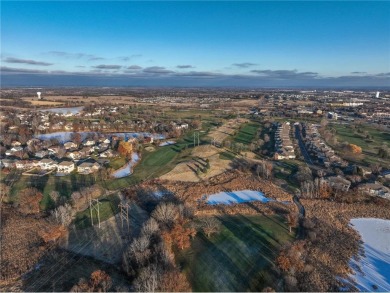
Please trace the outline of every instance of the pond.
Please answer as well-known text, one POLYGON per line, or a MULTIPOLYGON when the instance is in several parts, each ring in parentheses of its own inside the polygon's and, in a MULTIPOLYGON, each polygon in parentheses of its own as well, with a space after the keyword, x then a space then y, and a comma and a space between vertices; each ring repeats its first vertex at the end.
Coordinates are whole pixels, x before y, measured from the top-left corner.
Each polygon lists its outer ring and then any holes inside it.
POLYGON ((85 107, 68 107, 66 108, 56 108, 42 109, 39 111, 44 112, 48 112, 62 114, 66 114, 70 113, 74 115, 80 113, 83 109, 85 107))
MULTIPOLYGON (((164 139, 164 136, 161 134, 153 134, 145 132, 137 132, 115 133, 107 133, 87 132, 78 132, 81 136, 83 140, 87 137, 88 134, 96 134, 103 135, 110 138, 114 135, 119 137, 123 137, 126 141, 131 138, 137 138, 141 136, 148 137, 153 137, 153 139, 164 139)), ((33 137, 43 140, 49 140, 53 138, 57 139, 60 143, 64 143, 70 141, 71 139, 71 135, 75 132, 56 132, 52 133, 36 135, 33 137)))
POLYGON ((240 191, 222 192, 214 194, 208 196, 206 203, 211 205, 218 204, 228 204, 226 205, 232 204, 249 202, 254 201, 259 201, 263 203, 266 203, 270 201, 275 201, 272 199, 270 199, 264 196, 263 192, 252 190, 242 190, 240 191))
POLYGON ((137 164, 140 159, 138 154, 133 152, 131 161, 124 166, 113 173, 112 176, 115 178, 122 178, 131 175, 133 167, 137 164))

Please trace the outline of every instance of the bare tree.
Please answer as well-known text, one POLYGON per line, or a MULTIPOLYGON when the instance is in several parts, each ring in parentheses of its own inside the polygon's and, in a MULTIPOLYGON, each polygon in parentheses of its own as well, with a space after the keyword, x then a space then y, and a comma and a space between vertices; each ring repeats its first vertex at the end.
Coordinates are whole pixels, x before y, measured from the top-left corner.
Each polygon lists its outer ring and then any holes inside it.
POLYGON ((174 221, 178 218, 178 210, 176 206, 172 203, 160 203, 152 213, 152 217, 156 219, 159 223, 166 225, 169 227, 173 225, 174 221))
POLYGON ((66 227, 70 225, 76 212, 73 210, 70 204, 66 204, 60 206, 54 210, 52 211, 52 215, 58 223, 66 227))
POLYGON ((150 218, 149 220, 145 222, 141 230, 143 234, 148 235, 152 235, 158 231, 159 231, 159 226, 157 222, 154 218, 150 218))
POLYGON ((289 228, 289 232, 292 233, 292 228, 296 227, 298 222, 298 218, 296 213, 294 213, 290 212, 287 216, 286 219, 287 217, 287 221, 289 228))
POLYGON ((207 237, 211 237, 209 236, 214 233, 218 233, 221 229, 221 222, 217 219, 214 217, 208 217, 201 220, 200 226, 201 228, 207 236, 207 237))

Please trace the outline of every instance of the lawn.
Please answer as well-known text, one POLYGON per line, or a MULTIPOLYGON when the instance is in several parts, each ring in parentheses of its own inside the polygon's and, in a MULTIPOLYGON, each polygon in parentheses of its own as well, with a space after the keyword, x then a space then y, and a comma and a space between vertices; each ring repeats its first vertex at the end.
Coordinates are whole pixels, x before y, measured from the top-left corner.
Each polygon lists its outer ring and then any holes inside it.
MULTIPOLYGON (((99 199, 100 204, 99 209, 100 219, 100 223, 108 219, 119 212, 119 206, 120 200, 116 193, 112 195, 99 199)), ((81 229, 86 228, 91 226, 91 213, 90 208, 88 208, 81 212, 77 213, 74 222, 77 229, 81 229)), ((98 222, 98 217, 97 210, 93 208, 92 211, 93 223, 96 225, 98 222)))
POLYGON ((187 273, 192 286, 193 291, 227 291, 260 291, 268 285, 277 290, 275 286, 277 282, 275 273, 271 269, 275 258, 283 244, 293 240, 293 235, 289 234, 288 229, 283 219, 278 216, 269 217, 263 216, 249 216, 240 215, 236 216, 223 216, 219 218, 222 223, 222 229, 220 233, 208 238, 199 232, 192 242, 191 248, 183 252, 178 253, 178 261, 187 273))
POLYGON ((245 123, 247 124, 243 124, 243 125, 238 132, 234 137, 233 140, 238 143, 242 143, 246 145, 249 145, 255 138, 257 131, 259 128, 259 124, 255 123, 245 123))
POLYGON ((358 125, 359 132, 348 125, 343 125, 333 124, 329 126, 337 131, 336 136, 340 142, 346 142, 360 146, 362 148, 364 156, 362 159, 356 156, 356 160, 361 160, 361 163, 368 165, 372 163, 389 163, 390 165, 390 160, 383 159, 377 156, 378 150, 383 144, 387 144, 388 147, 390 147, 390 133, 381 131, 371 127, 368 125, 358 125), (365 140, 365 133, 367 133, 371 136, 370 140, 365 140))
POLYGON ((223 151, 225 152, 221 152, 219 155, 219 158, 222 160, 233 160, 235 158, 235 154, 229 151, 223 151))
POLYGON ((127 162, 125 158, 123 157, 119 157, 112 159, 109 164, 108 167, 110 168, 114 168, 112 169, 116 170, 124 166, 127 162))
MULTIPOLYGON (((158 147, 156 151, 152 152, 143 151, 142 158, 139 164, 138 163, 134 169, 134 173, 129 176, 117 179, 111 179, 101 183, 103 187, 111 190, 116 189, 124 188, 137 183, 141 181, 157 177, 169 172, 180 162, 187 160, 191 157, 191 149, 193 146, 193 132, 188 132, 183 138, 178 140, 176 144, 160 147, 158 147)), ((200 133, 200 138, 201 144, 205 143, 204 138, 207 132, 200 133)))
POLYGON ((61 196, 69 197, 72 192, 80 190, 81 188, 90 186, 94 184, 95 182, 93 175, 82 175, 75 173, 73 173, 70 175, 62 177, 58 177, 50 174, 45 176, 40 177, 32 176, 21 176, 15 182, 12 186, 10 193, 10 199, 13 203, 18 201, 18 196, 20 191, 26 188, 32 187, 36 188, 43 193, 43 198, 40 204, 43 210, 49 209, 53 207, 53 203, 50 197, 50 193, 54 190, 59 192, 61 196))

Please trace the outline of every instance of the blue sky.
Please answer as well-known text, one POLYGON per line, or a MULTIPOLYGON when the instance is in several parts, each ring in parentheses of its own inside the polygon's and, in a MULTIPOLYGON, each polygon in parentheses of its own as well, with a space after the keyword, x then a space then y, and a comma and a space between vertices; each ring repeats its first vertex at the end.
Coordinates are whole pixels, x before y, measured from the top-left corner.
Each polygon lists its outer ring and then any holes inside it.
POLYGON ((107 85, 234 86, 385 86, 390 84, 390 2, 359 1, 323 2, 318 1, 266 2, 163 2, 45 1, 2 1, 1 14, 1 78, 3 85, 34 85, 47 83, 53 85, 107 85))

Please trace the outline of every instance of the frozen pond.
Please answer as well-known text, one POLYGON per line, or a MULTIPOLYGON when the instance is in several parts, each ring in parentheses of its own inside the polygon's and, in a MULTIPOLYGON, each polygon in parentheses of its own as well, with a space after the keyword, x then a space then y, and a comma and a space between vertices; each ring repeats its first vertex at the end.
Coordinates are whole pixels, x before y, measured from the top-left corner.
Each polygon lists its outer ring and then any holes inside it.
MULTIPOLYGON (((109 138, 113 136, 114 135, 119 137, 123 137, 126 141, 131 138, 137 138, 141 136, 148 137, 153 137, 153 139, 164 139, 164 136, 161 134, 153 134, 144 132, 142 133, 133 132, 121 133, 108 133, 86 132, 79 132, 77 133, 81 134, 83 141, 87 136, 89 134, 95 134, 102 135, 109 138)), ((71 140, 71 135, 75 132, 54 132, 56 133, 52 133, 36 135, 35 137, 42 140, 49 140, 53 138, 57 139, 59 142, 63 143, 67 142, 71 140)))
POLYGON ((134 153, 133 152, 131 161, 124 166, 113 173, 112 176, 116 178, 120 178, 128 176, 132 173, 132 170, 133 168, 139 160, 140 159, 137 153, 134 153))
POLYGON ((164 139, 165 137, 161 134, 153 134, 146 132, 125 132, 123 133, 110 133, 107 135, 115 135, 119 137, 123 137, 126 141, 127 140, 131 138, 138 138, 143 136, 144 137, 153 137, 153 139, 164 139))
MULTIPOLYGON (((71 135, 75 132, 55 132, 53 133, 44 134, 36 135, 35 137, 41 140, 45 140, 56 139, 61 143, 63 143, 67 142, 71 140, 71 135)), ((87 137, 88 134, 93 134, 93 132, 78 132, 81 136, 83 140, 87 137)))
POLYGON ((359 259, 352 259, 350 263, 351 268, 353 268, 355 274, 350 277, 356 282, 356 286, 359 291, 378 292, 390 292, 390 220, 371 218, 358 218, 351 220, 351 225, 360 233, 363 243, 363 255, 360 255, 359 259))
POLYGON ((45 109, 39 110, 43 112, 48 112, 62 114, 66 114, 70 113, 74 115, 80 113, 84 107, 70 107, 66 108, 55 108, 45 109))
POLYGON ((273 199, 269 199, 265 197, 263 193, 259 191, 249 190, 244 190, 240 191, 222 192, 214 194, 208 196, 206 202, 211 205, 216 204, 228 204, 242 203, 254 201, 259 201, 263 203, 266 203, 270 201, 273 201, 273 199))

